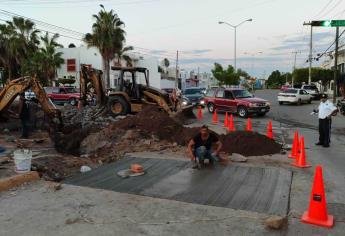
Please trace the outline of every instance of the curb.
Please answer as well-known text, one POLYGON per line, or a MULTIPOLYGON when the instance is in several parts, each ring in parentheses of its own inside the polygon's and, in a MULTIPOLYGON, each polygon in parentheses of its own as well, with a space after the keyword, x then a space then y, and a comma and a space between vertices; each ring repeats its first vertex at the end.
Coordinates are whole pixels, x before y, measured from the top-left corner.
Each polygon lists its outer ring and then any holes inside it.
POLYGON ((31 171, 27 173, 20 174, 6 178, 2 179, 0 179, 0 192, 3 191, 5 191, 18 186, 24 183, 39 180, 40 178, 38 172, 35 171, 31 171))

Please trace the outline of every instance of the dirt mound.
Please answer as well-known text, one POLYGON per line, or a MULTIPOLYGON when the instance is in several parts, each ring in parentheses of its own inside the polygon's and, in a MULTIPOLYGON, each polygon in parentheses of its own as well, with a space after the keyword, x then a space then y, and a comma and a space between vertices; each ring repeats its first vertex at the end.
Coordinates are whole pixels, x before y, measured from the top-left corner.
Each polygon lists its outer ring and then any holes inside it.
POLYGON ((179 123, 169 116, 166 112, 161 111, 156 107, 152 106, 148 106, 136 115, 127 118, 112 124, 112 129, 125 129, 123 130, 134 129, 139 130, 143 136, 147 135, 149 136, 153 135, 157 136, 160 140, 166 140, 177 143, 184 146, 191 137, 198 132, 199 128, 188 128, 184 127, 179 123))
POLYGON ((222 151, 232 154, 233 153, 238 153, 245 156, 257 156, 274 154, 279 153, 282 147, 281 145, 273 140, 268 138, 264 135, 255 132, 239 131, 235 131, 237 132, 232 132, 226 135, 220 135, 220 139, 223 143, 222 151))

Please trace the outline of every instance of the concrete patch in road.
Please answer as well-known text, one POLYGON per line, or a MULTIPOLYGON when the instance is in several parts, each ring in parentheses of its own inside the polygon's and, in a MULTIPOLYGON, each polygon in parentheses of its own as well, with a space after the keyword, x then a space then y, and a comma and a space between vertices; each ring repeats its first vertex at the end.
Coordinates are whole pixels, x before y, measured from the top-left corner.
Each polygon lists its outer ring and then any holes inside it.
POLYGON ((184 161, 140 158, 135 158, 125 158, 117 162, 106 165, 87 173, 81 174, 66 180, 65 183, 76 185, 110 190, 159 198, 199 204, 252 211, 277 215, 286 215, 288 211, 290 188, 292 175, 290 171, 279 168, 265 168, 241 166, 233 164, 229 166, 217 166, 212 169, 207 168, 200 170, 194 170, 189 167, 189 163, 184 161), (116 175, 117 171, 128 168, 132 163, 138 163, 144 167, 146 174, 140 177, 126 179, 122 179, 116 175))

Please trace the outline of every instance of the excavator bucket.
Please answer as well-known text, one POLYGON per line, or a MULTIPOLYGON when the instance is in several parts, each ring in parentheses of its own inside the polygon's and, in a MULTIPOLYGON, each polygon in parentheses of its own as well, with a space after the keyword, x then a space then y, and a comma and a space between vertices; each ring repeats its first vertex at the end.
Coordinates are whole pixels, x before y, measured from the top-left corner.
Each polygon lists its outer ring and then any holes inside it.
POLYGON ((184 106, 179 109, 178 111, 174 112, 171 113, 171 117, 176 121, 179 123, 184 124, 192 123, 190 122, 195 119, 196 119, 196 116, 193 111, 194 111, 194 109, 193 105, 187 105, 189 106, 184 106))

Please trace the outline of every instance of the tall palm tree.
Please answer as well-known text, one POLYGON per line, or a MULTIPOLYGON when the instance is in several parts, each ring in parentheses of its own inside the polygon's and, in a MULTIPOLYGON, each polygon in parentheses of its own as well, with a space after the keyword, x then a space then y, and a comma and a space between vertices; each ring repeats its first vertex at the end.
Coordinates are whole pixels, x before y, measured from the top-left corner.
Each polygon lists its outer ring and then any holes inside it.
POLYGON ((58 48, 62 48, 63 46, 56 41, 60 35, 56 34, 55 34, 51 37, 50 38, 48 32, 46 32, 46 34, 42 37, 41 38, 43 45, 39 52, 41 53, 41 58, 43 59, 42 64, 43 64, 43 68, 42 72, 44 76, 48 81, 48 84, 51 85, 54 78, 55 78, 56 74, 56 70, 64 63, 64 59, 62 57, 63 52, 56 52, 57 47, 58 48))
POLYGON ((111 87, 110 86, 110 61, 115 58, 115 53, 122 49, 125 38, 125 32, 123 29, 124 23, 120 19, 117 14, 112 11, 114 10, 106 11, 102 5, 101 11, 97 15, 93 15, 93 17, 96 21, 92 26, 92 33, 85 34, 84 40, 87 44, 89 48, 93 46, 98 48, 102 57, 103 63, 103 71, 105 71, 105 83, 107 88, 111 87))
POLYGON ((127 46, 125 47, 124 47, 118 51, 116 53, 117 63, 119 66, 123 66, 122 65, 121 61, 123 60, 126 61, 127 66, 132 66, 132 62, 133 62, 131 57, 127 54, 128 52, 133 50, 135 48, 131 46, 127 46))
POLYGON ((37 50, 39 42, 38 35, 39 31, 35 30, 33 22, 20 17, 14 17, 12 21, 7 21, 6 24, 0 24, 0 59, 6 67, 10 80, 13 72, 18 73, 23 61, 30 57, 33 52, 37 50))

